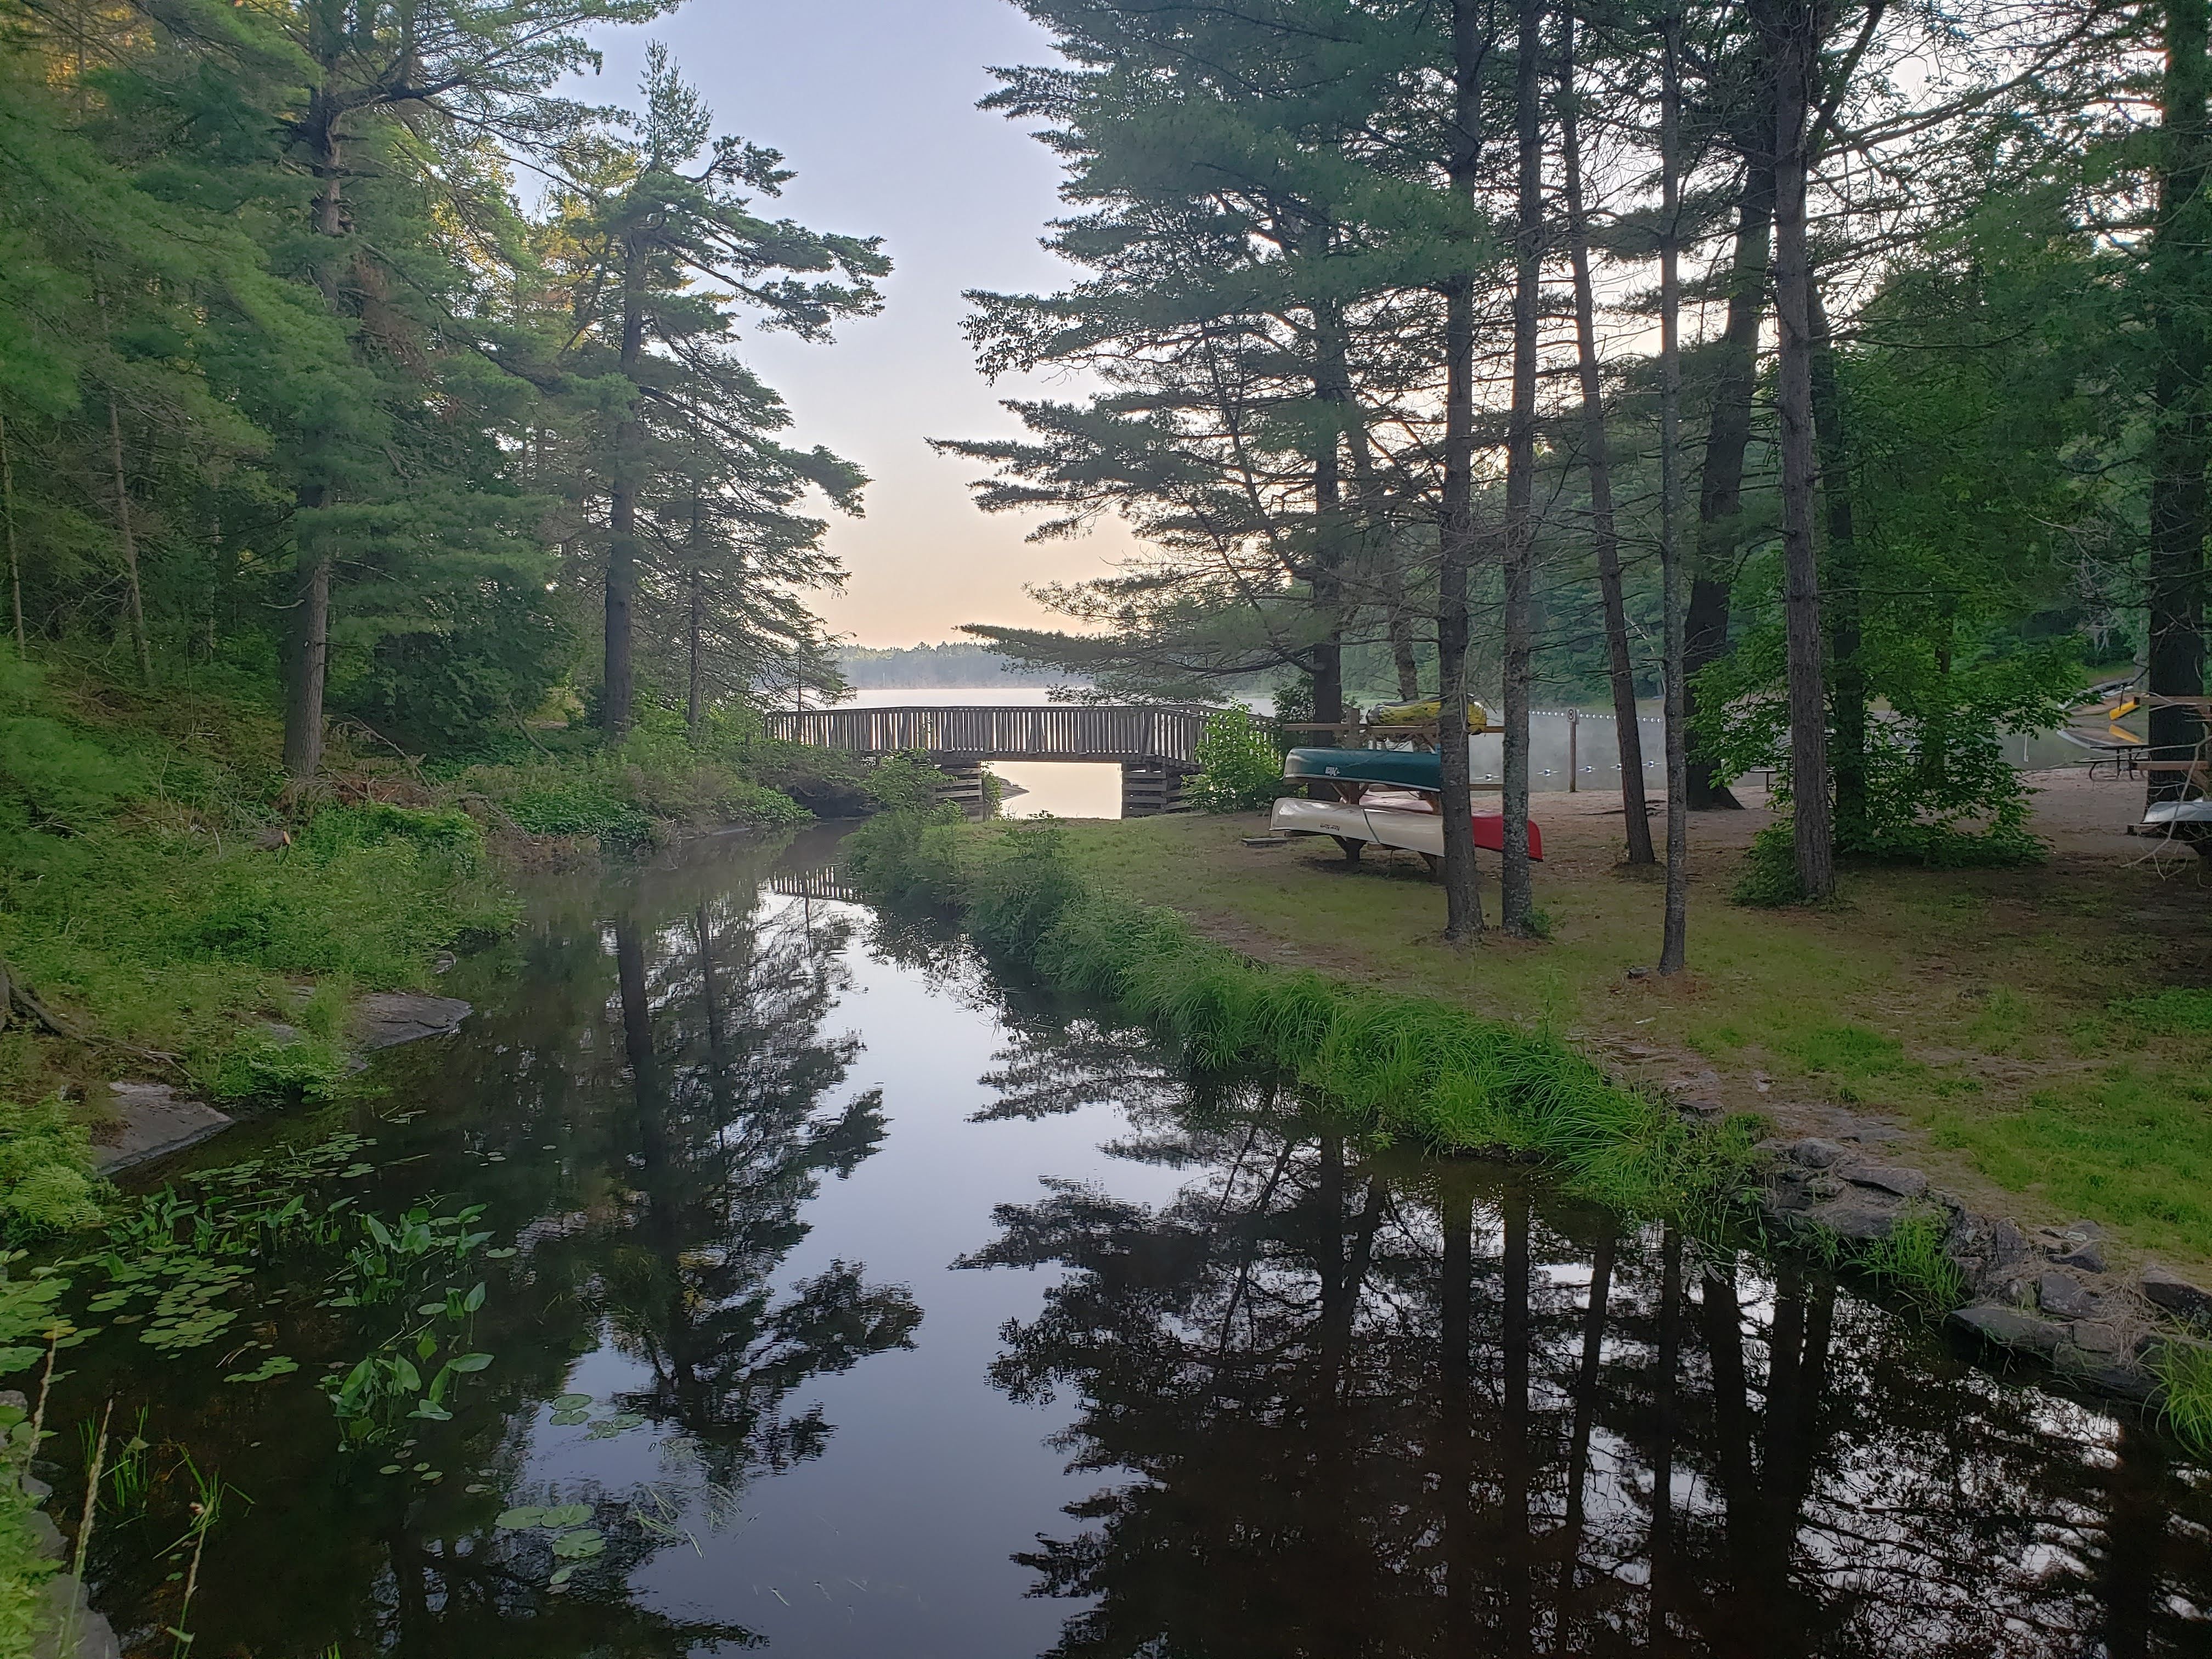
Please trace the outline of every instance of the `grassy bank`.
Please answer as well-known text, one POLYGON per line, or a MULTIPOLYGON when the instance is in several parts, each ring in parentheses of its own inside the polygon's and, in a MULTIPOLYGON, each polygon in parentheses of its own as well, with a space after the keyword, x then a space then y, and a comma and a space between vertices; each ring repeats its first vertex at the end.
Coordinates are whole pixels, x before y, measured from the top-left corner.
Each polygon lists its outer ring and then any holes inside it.
POLYGON ((277 712, 217 678, 141 691, 56 663, 31 665, 0 647, 0 960, 17 995, 0 997, 0 1235, 30 1235, 82 1223, 96 1213, 88 1146, 109 1108, 108 1080, 127 1077, 168 1083, 230 1107, 324 1096, 345 1075, 347 1012, 360 992, 429 988, 438 957, 503 933, 517 912, 504 872, 512 865, 643 848, 709 825, 795 823, 812 816, 775 781, 845 811, 927 799, 933 774, 908 763, 875 767, 761 743, 741 719, 725 719, 695 742, 674 717, 654 712, 618 747, 583 729, 518 736, 514 752, 426 762, 341 726, 324 775, 303 789, 284 775, 277 712))
POLYGON ((2036 1221, 2098 1220, 2129 1250, 2200 1270, 2212 1261, 2212 1006, 2198 885, 2059 846, 2049 864, 2021 870, 1852 872, 1839 904, 1819 911, 1746 909, 1727 900, 1757 814, 1702 815, 1693 833, 1692 972, 1673 984, 1641 972, 1656 956, 1659 884, 1617 867, 1618 817, 1589 816, 1553 797, 1539 896, 1551 937, 1539 943, 1492 939, 1464 955, 1437 943, 1440 896, 1417 865, 1345 866, 1327 842, 1248 849, 1251 819, 1180 817, 1068 825, 1066 854, 1087 884, 1175 908, 1204 934, 1267 961, 1311 965, 1379 991, 1419 991, 1488 1018, 1545 1024, 1605 1059, 1613 1074, 1657 1085, 1683 1080, 1734 1109, 1762 1111, 1785 1126, 1818 1129, 1820 1112, 1836 1107, 1886 1117, 1907 1131, 1911 1159, 1986 1209, 2036 1221))
POLYGON ((1545 1024, 1486 1020, 1428 997, 1348 987, 1316 972, 1263 966, 1204 938, 1172 908, 1134 904, 1085 873, 1066 828, 1048 822, 981 832, 950 817, 896 813, 862 827, 847 842, 848 866, 861 884, 894 901, 954 908, 982 944, 1059 981, 1109 997, 1177 1035, 1201 1066, 1264 1066, 1289 1072, 1375 1131, 1445 1150, 1535 1158, 1554 1166, 1575 1191, 1632 1214, 1712 1218, 1735 1207, 1749 1182, 1755 1120, 1744 1115, 1712 1126, 1692 1125, 1651 1095, 1618 1086, 1545 1024))

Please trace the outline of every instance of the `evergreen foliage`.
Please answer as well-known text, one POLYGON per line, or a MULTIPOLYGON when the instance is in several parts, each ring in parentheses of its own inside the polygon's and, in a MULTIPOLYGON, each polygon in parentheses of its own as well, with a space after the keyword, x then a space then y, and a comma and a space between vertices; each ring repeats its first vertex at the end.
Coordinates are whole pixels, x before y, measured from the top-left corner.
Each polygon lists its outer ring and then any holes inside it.
POLYGON ((8 629, 31 655, 62 651, 147 684, 218 668, 286 709, 286 764, 301 779, 317 771, 329 713, 419 752, 465 754, 519 734, 556 704, 602 706, 588 618, 612 556, 639 588, 633 630, 648 694, 690 699, 692 722, 817 663, 823 647, 804 593, 839 578, 806 497, 857 511, 860 474, 837 457, 778 442, 792 416, 734 353, 740 308, 811 337, 878 305, 872 282, 889 267, 874 242, 757 217, 748 204, 790 177, 774 150, 709 136, 709 112, 655 46, 636 113, 578 104, 561 85, 599 62, 591 32, 658 15, 665 0, 435 0, 397 9, 303 0, 240 7, 196 0, 141 9, 0 4, 0 471, 8 531, 8 629), (552 185, 526 204, 516 184, 523 167, 552 185))

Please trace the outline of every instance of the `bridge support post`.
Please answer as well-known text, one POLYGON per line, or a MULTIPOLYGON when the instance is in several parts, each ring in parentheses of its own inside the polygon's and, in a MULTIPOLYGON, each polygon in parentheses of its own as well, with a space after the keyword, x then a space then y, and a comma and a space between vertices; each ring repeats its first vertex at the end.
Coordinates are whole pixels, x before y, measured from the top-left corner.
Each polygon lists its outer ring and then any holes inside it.
POLYGON ((1188 770, 1170 763, 1140 761, 1122 763, 1121 812, 1126 819, 1180 811, 1183 785, 1188 770))
POLYGON ((932 763, 946 780, 938 787, 936 793, 939 802, 955 804, 971 812, 980 812, 984 802, 982 775, 985 769, 981 762, 948 760, 940 757, 933 759, 932 763))

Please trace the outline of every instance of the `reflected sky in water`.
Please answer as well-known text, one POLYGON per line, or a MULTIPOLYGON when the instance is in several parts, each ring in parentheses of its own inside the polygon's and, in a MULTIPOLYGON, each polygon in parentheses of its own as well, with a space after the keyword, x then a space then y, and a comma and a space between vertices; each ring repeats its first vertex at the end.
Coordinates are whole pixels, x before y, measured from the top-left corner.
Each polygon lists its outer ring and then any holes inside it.
MULTIPOLYGON (((453 975, 479 1011, 458 1038, 389 1055, 368 1103, 264 1127, 259 1139, 361 1126, 380 1138, 366 1202, 391 1208, 426 1193, 477 1204, 517 1255, 495 1267, 479 1340, 498 1357, 386 1478, 338 1452, 314 1374, 352 1349, 341 1316, 310 1307, 269 1313, 301 1376, 249 1390, 221 1383, 206 1357, 163 1364, 115 1340, 89 1350, 65 1410, 107 1393, 246 1496, 210 1540, 193 1617, 198 1656, 670 1656, 753 1650, 819 1659, 1348 1656, 2185 1656, 2212 1647, 2212 1486, 2154 1429, 1991 1375, 1812 1267, 1771 1267, 1564 1200, 1528 1172, 1366 1148, 1269 1078, 1192 1078, 1156 1042, 1088 1006, 996 975, 957 939, 852 902, 819 832, 776 849, 734 837, 643 868, 542 879, 521 935, 453 975), (509 1504, 586 1503, 609 1547, 556 1592, 543 1540, 495 1525, 509 1504)), ((167 1652, 175 1495, 95 1540, 100 1597, 147 1652, 167 1652)), ((201 1158, 246 1156, 252 1133, 201 1158)))

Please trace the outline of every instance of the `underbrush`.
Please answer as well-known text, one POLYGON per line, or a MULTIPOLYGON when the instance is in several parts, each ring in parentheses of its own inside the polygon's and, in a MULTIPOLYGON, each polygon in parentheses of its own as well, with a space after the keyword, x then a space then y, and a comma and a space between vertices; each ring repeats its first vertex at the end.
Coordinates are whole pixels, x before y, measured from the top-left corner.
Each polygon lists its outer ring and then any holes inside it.
POLYGON ((559 746, 495 763, 478 763, 453 774, 448 785, 464 799, 487 799, 523 831, 537 836, 591 836, 615 849, 638 848, 698 828, 738 823, 774 828, 810 821, 814 817, 843 817, 919 807, 931 801, 944 776, 915 757, 887 757, 871 762, 829 750, 772 741, 761 735, 757 717, 739 708, 717 714, 694 733, 672 710, 648 707, 632 732, 617 747, 599 748, 596 734, 584 730, 556 739, 559 746))
MULTIPOLYGON (((101 1103, 106 1079, 127 1072, 190 1085, 231 1099, 322 1093, 339 1074, 342 998, 301 1000, 300 980, 371 989, 422 984, 434 952, 503 932, 514 914, 473 819, 450 806, 287 799, 274 756, 278 728, 268 711, 181 687, 157 700, 38 671, 0 652, 0 957, 82 1040, 63 1041, 19 1019, 0 1033, 0 1100, 44 1101, 65 1092, 101 1103)), ((0 1145, 13 1149, 24 1137, 0 1129, 0 1145)))
POLYGON ((1620 1087, 1551 1032, 1482 1019, 1432 999, 1346 988, 1315 973, 1266 967, 1201 939, 1179 914, 1162 907, 1134 905, 1093 889, 1073 865, 1060 828, 1046 820, 979 837, 950 812, 884 815, 846 841, 848 866, 861 885, 893 901, 956 908, 978 941, 1059 982, 1109 997, 1176 1035, 1200 1067, 1261 1065, 1285 1071, 1380 1137, 1406 1137, 1440 1151, 1540 1158, 1560 1170, 1574 1191, 1632 1214, 1716 1219, 1735 1207, 1752 1182, 1756 1119, 1692 1126, 1654 1097, 1620 1087))

